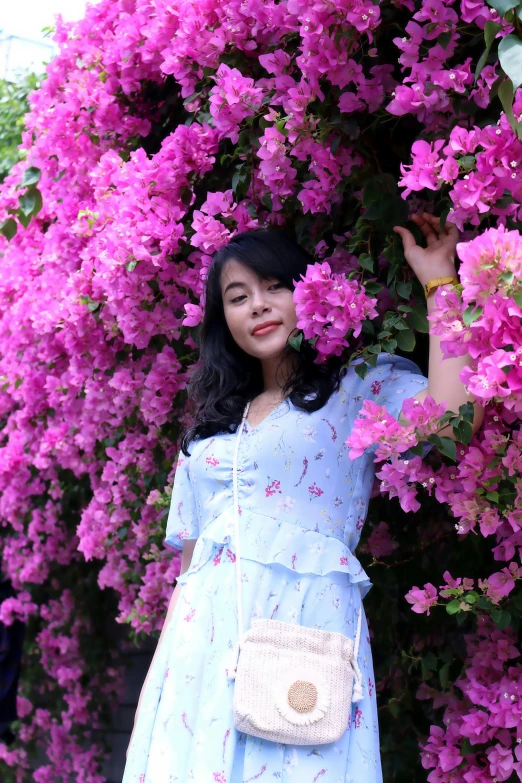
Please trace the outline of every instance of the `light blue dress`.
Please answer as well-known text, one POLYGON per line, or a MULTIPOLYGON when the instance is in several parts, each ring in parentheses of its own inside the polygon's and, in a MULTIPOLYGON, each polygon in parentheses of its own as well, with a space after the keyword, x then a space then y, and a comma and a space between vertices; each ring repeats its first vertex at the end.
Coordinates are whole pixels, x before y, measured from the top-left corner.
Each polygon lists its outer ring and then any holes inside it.
MULTIPOLYGON (((188 459, 181 452, 176 471, 165 542, 181 550, 184 539, 197 539, 190 569, 178 579, 183 586, 145 691, 122 783, 244 783, 274 781, 289 783, 377 783, 382 781, 374 676, 367 625, 363 614, 359 663, 363 676, 364 700, 353 705, 346 731, 337 742, 318 746, 289 746, 252 737, 234 729, 232 705, 234 682, 227 677, 230 655, 237 638, 237 609, 233 537, 232 464, 236 434, 220 434, 192 443, 188 459)), ((375 471, 372 449, 351 462, 345 442, 364 400, 372 399, 397 417, 403 401, 427 387, 428 381, 412 361, 382 353, 363 381, 351 366, 338 389, 323 408, 313 413, 302 412, 286 399, 255 428, 245 423, 238 454, 238 482, 241 534, 241 558, 245 627, 249 628, 249 618, 272 618, 311 627, 340 632, 353 638, 361 599, 372 585, 354 554, 364 524, 375 471)))

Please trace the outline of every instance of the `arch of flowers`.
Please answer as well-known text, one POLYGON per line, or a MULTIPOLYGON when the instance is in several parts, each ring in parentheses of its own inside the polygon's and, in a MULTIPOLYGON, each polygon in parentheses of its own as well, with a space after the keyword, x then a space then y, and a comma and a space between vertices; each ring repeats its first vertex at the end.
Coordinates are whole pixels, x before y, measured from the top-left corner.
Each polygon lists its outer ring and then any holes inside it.
POLYGON ((102 783, 103 731, 121 683, 121 664, 107 640, 104 618, 113 617, 137 639, 160 629, 180 560, 162 544, 180 430, 188 420, 185 389, 196 356, 192 328, 199 321, 202 281, 212 253, 236 232, 262 226, 292 226, 298 239, 336 274, 348 275, 359 295, 375 298, 378 318, 364 321, 352 347, 363 356, 397 349, 421 362, 426 353, 427 324, 421 286, 410 278, 394 226, 422 207, 457 223, 463 234, 459 250, 462 285, 439 303, 439 321, 452 333, 445 346, 449 356, 470 351, 476 363, 463 380, 487 407, 484 428, 471 440, 465 413, 454 422, 460 436, 455 449, 442 440, 426 461, 401 459, 399 448, 379 470, 364 548, 376 586, 373 622, 386 779, 468 783, 522 779, 522 672, 518 634, 522 608, 521 571, 522 250, 522 3, 514 0, 178 0, 101 0, 74 26, 58 22, 54 36, 60 48, 40 89, 32 95, 23 141, 24 156, 0 189, 0 540, 2 569, 19 594, 0 605, 0 620, 28 623, 16 743, 0 747, 3 780, 102 783))

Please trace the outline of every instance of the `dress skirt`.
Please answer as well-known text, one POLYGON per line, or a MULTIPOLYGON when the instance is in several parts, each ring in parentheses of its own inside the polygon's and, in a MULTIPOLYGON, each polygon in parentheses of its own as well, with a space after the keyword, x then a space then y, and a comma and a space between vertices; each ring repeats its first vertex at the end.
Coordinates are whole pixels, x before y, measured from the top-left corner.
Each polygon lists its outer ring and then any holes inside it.
MULTIPOLYGON (((373 669, 366 619, 363 611, 361 638, 358 662, 363 676, 363 700, 353 705, 345 732, 336 743, 315 746, 289 746, 254 737, 235 730, 233 715, 233 681, 226 676, 237 637, 237 614, 235 556, 226 543, 212 542, 204 563, 181 577, 182 589, 148 680, 127 761, 122 783, 248 783, 252 781, 288 783, 381 783, 378 726, 373 669)), ((263 563, 241 557, 245 628, 248 618, 269 618, 325 630, 340 632, 354 639, 361 599, 360 586, 346 573, 335 571, 323 574, 297 572, 279 562, 263 563)))

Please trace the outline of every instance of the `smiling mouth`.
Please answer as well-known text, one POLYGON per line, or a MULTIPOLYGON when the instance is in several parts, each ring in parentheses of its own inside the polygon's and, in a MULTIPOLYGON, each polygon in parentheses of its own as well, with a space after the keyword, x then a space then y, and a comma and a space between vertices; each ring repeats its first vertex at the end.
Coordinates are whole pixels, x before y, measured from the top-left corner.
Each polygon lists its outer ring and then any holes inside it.
POLYGON ((278 323, 270 323, 263 327, 257 329, 253 332, 253 336, 262 336, 270 333, 276 329, 282 324, 278 323))

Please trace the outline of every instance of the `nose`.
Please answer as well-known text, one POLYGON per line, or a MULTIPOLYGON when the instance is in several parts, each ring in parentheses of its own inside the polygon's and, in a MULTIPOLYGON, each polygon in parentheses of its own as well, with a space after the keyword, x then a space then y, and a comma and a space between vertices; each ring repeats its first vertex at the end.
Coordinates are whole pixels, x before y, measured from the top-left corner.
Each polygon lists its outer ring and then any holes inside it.
POLYGON ((270 311, 270 306, 267 300, 265 293, 262 289, 255 289, 253 293, 251 301, 251 309, 252 315, 258 315, 265 312, 270 311))

